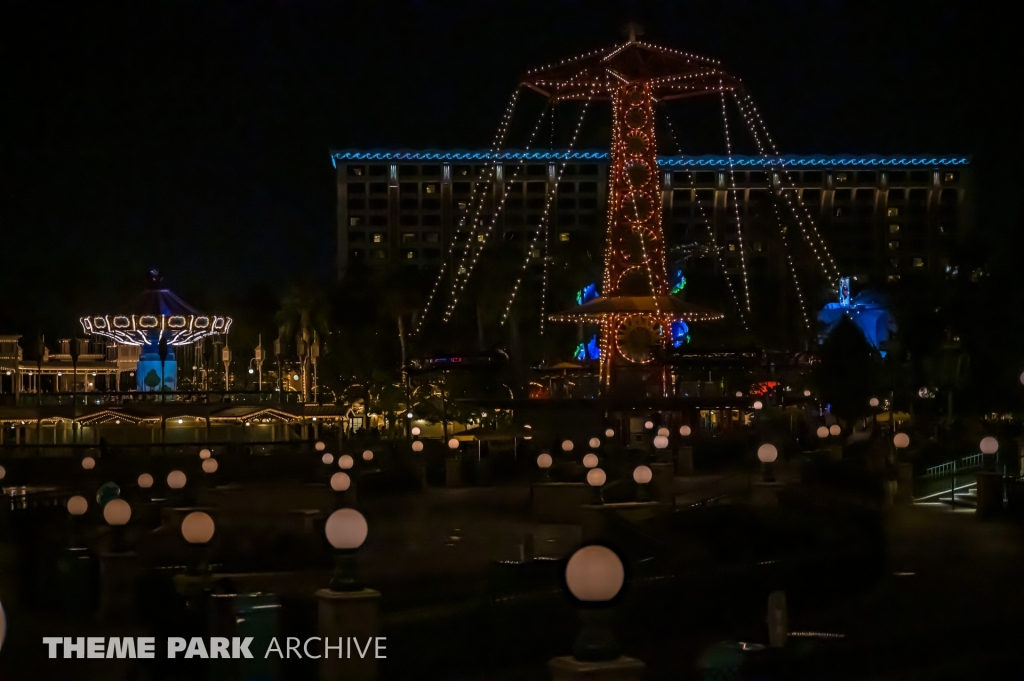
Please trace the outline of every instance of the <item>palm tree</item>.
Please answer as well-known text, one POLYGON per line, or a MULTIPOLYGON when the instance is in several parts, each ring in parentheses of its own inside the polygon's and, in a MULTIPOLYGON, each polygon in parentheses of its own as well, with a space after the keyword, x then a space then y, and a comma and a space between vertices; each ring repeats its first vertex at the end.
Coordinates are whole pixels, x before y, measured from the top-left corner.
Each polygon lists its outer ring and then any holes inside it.
POLYGON ((281 337, 287 339, 294 334, 296 349, 302 368, 302 394, 304 403, 310 401, 310 389, 309 370, 319 351, 319 338, 329 336, 328 322, 330 311, 326 298, 321 291, 307 282, 291 286, 283 297, 276 317, 281 337))

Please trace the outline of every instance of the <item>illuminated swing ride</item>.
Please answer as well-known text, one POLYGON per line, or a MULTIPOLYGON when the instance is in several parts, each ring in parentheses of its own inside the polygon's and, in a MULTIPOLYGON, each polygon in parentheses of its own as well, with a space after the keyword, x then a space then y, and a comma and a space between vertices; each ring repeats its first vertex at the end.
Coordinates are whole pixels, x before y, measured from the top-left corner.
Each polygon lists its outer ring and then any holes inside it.
MULTIPOLYGON (((726 210, 734 218, 740 265, 731 273, 720 267, 742 327, 748 331, 753 306, 747 266, 747 250, 735 176, 727 104, 731 98, 772 178, 776 232, 799 304, 804 328, 811 331, 810 317, 779 207, 788 212, 826 280, 838 280, 839 271, 811 216, 801 202, 786 166, 742 82, 724 70, 715 60, 637 41, 634 29, 623 44, 566 59, 528 72, 513 94, 494 139, 490 156, 496 159, 505 148, 514 109, 524 87, 541 95, 549 102, 532 129, 525 150, 532 148, 552 103, 574 100, 583 104, 569 143, 570 156, 589 107, 594 101, 610 102, 612 114, 610 170, 602 284, 599 294, 567 311, 550 315, 545 311, 548 285, 548 247, 552 201, 566 164, 560 163, 547 193, 540 226, 533 234, 519 275, 513 285, 502 320, 507 321, 530 260, 541 260, 540 333, 546 321, 598 324, 600 380, 606 386, 614 385, 620 368, 631 372, 657 364, 660 349, 678 345, 689 324, 720 319, 723 314, 682 301, 667 277, 665 241, 662 226, 662 189, 657 156, 655 105, 672 100, 711 95, 720 98, 727 158, 726 210)), ((473 184, 468 211, 458 229, 469 233, 463 245, 453 240, 419 320, 419 330, 432 307, 451 261, 451 289, 443 320, 449 320, 490 237, 521 166, 510 173, 493 159, 473 184), (484 210, 485 187, 494 181, 502 185, 491 211, 484 210)), ((710 256, 722 264, 722 249, 709 222, 709 242, 691 251, 694 256, 710 256)))

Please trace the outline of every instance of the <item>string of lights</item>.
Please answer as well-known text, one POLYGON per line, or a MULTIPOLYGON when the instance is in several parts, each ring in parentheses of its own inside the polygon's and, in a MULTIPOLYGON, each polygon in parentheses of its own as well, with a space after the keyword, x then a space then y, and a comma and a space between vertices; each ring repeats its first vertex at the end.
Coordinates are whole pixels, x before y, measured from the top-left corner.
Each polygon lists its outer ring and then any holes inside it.
MULTIPOLYGON (((458 296, 465 288, 489 236, 493 231, 495 225, 504 207, 511 184, 517 179, 523 167, 519 166, 515 170, 512 176, 507 182, 503 182, 499 205, 495 209, 485 234, 475 241, 473 237, 477 235, 478 220, 474 219, 460 265, 456 273, 456 277, 452 287, 449 304, 445 311, 444 322, 448 322, 458 303, 458 296), (466 261, 472 251, 473 256, 470 265, 466 267, 466 261)), ((526 147, 531 146, 543 123, 544 117, 543 112, 535 124, 526 147)), ((545 107, 544 111, 548 111, 550 107, 545 107)))
POLYGON ((803 296, 799 281, 798 275, 787 240, 787 231, 786 226, 782 225, 777 202, 773 203, 773 207, 775 222, 780 235, 787 262, 792 278, 795 290, 798 298, 800 309, 806 331, 811 331, 811 326, 807 310, 807 306, 803 296))
MULTIPOLYGON (((749 330, 747 319, 732 282, 727 273, 721 255, 721 249, 717 242, 717 236, 711 221, 708 217, 703 205, 700 201, 695 201, 699 212, 701 220, 707 228, 717 265, 722 272, 731 296, 738 311, 741 323, 745 330, 749 330)), ((677 153, 681 153, 681 147, 676 136, 670 115, 665 107, 665 118, 677 153)), ((691 197, 696 198, 693 193, 696 191, 695 178, 691 172, 690 179, 691 197)))
POLYGON ((736 228, 738 237, 741 268, 746 306, 746 312, 751 313, 749 285, 745 254, 745 246, 735 179, 735 174, 732 159, 732 150, 725 96, 724 92, 720 92, 721 107, 726 148, 729 159, 729 166, 730 188, 736 223, 736 228))
MULTIPOLYGON (((415 333, 419 334, 428 315, 433 302, 446 273, 449 261, 453 260, 457 240, 452 238, 449 245, 448 256, 443 260, 437 276, 417 321, 415 333)), ((492 144, 492 159, 495 151, 502 146, 522 87, 517 85, 506 108, 504 116, 492 144)), ((472 205, 479 178, 475 179, 472 186, 470 198, 470 205, 472 205)), ((460 231, 465 223, 465 215, 463 215, 459 224, 460 231)), ((489 158, 489 163, 493 172, 493 160, 489 158)), ((540 115, 545 115, 546 108, 540 115)))
MULTIPOLYGON (((553 188, 550 188, 545 197, 545 204, 538 228, 535 232, 526 252, 521 270, 512 288, 502 319, 501 324, 504 325, 508 319, 523 278, 534 253, 537 249, 538 241, 543 232, 545 239, 543 257, 545 265, 542 276, 542 286, 540 328, 541 334, 544 334, 545 316, 544 311, 547 286, 547 230, 552 202, 557 188, 565 169, 564 162, 560 167, 553 188)), ((570 148, 575 145, 584 121, 586 113, 592 100, 588 98, 584 103, 570 142, 570 148)))
MULTIPOLYGON (((788 207, 804 233, 803 221, 797 211, 790 194, 796 195, 797 203, 818 242, 828 264, 815 252, 826 276, 829 276, 829 266, 833 277, 839 278, 839 271, 826 243, 817 228, 814 220, 796 191, 796 186, 784 164, 781 164, 781 176, 788 186, 776 192, 783 197, 788 207)), ((758 141, 759 148, 764 158, 770 158, 767 152, 770 148, 771 155, 777 158, 778 154, 777 148, 749 93, 743 93, 742 100, 734 91, 734 99, 746 122, 755 141, 760 140, 756 132, 759 127, 767 144, 767 149, 758 141), (753 124, 756 117, 757 125, 753 124)))

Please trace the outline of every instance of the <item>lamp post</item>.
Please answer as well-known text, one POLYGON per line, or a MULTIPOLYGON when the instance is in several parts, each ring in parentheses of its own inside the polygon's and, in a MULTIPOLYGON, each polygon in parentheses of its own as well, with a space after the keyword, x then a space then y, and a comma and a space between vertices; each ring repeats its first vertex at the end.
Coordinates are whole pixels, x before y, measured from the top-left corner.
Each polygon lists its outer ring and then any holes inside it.
POLYGON ((186 515, 182 522, 180 530, 183 538, 193 549, 189 569, 192 574, 204 574, 209 571, 209 567, 205 548, 214 535, 216 527, 214 521, 210 515, 201 511, 195 511, 186 515))
POLYGON ((997 463, 996 457, 998 453, 999 443, 995 437, 987 436, 979 442, 979 449, 983 456, 984 468, 987 470, 994 470, 997 463))
POLYGON ((583 678, 613 678, 628 681, 641 678, 645 667, 640 661, 623 657, 611 629, 612 610, 609 603, 620 593, 626 574, 621 559, 609 548, 598 545, 588 545, 577 550, 568 561, 565 572, 566 585, 578 604, 581 621, 580 631, 574 643, 572 657, 558 657, 548 663, 555 680, 583 678), (604 668, 605 674, 597 673, 598 668, 604 668))
POLYGON ((111 528, 111 539, 109 549, 111 553, 124 553, 128 551, 124 536, 124 528, 132 514, 130 506, 125 500, 118 498, 107 502, 103 509, 103 518, 111 528))
POLYGON ((540 478, 541 482, 548 482, 551 480, 550 475, 550 470, 553 460, 550 454, 546 453, 542 453, 536 458, 537 465, 540 470, 540 478))
POLYGON ((641 502, 646 502, 650 500, 649 488, 648 486, 653 477, 653 472, 647 465, 640 465, 635 468, 633 472, 633 478, 637 485, 637 500, 641 502))
POLYGON ((603 490, 603 486, 607 480, 607 474, 600 468, 595 467, 589 470, 586 477, 586 482, 593 488, 593 499, 592 503, 595 505, 604 505, 603 490))
POLYGON ((73 549, 78 542, 79 518, 87 512, 88 508, 88 502, 86 498, 79 495, 69 498, 66 505, 69 515, 69 543, 73 549))
POLYGON ((762 444, 757 451, 757 459, 761 462, 762 474, 762 478, 764 482, 774 482, 775 480, 773 469, 773 463, 777 460, 778 452, 776 447, 771 444, 762 444))
POLYGON ((258 390, 262 394, 262 365, 265 358, 262 346, 262 335, 259 333, 258 340, 258 344, 255 349, 254 358, 257 366, 258 390))
POLYGON ((335 550, 335 570, 330 581, 329 590, 337 592, 350 592, 363 590, 356 569, 356 554, 366 539, 368 532, 368 525, 362 514, 354 508, 337 509, 329 516, 325 528, 325 534, 330 544, 335 550))

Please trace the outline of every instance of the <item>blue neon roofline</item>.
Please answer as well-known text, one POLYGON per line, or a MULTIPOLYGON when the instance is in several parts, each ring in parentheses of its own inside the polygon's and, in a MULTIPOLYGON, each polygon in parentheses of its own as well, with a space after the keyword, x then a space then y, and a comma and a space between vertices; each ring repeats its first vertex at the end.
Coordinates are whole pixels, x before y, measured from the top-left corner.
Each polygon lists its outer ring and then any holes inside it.
MULTIPOLYGON (((727 156, 719 155, 673 155, 659 157, 659 165, 663 167, 682 167, 686 168, 705 167, 723 168, 734 167, 810 167, 814 168, 835 167, 926 166, 965 166, 971 163, 970 157, 952 156, 937 156, 932 154, 850 155, 801 155, 789 154, 769 157, 742 155, 727 156)), ((331 151, 331 163, 336 168, 338 162, 347 161, 493 161, 608 161, 609 152, 595 149, 583 150, 542 150, 526 151, 511 149, 493 153, 486 150, 467 150, 463 149, 441 150, 436 149, 418 150, 374 150, 346 149, 331 151)))

